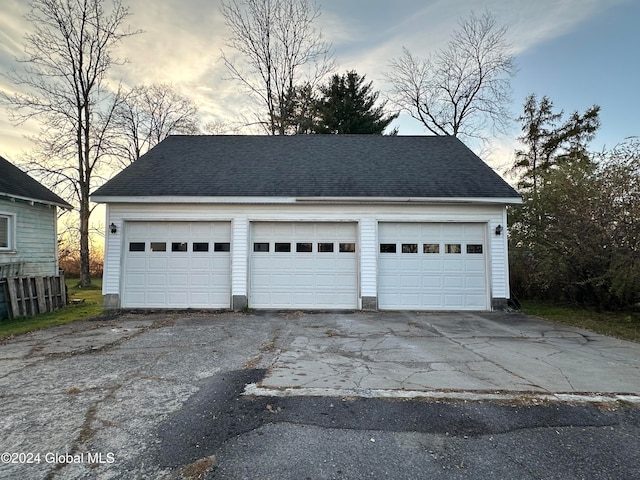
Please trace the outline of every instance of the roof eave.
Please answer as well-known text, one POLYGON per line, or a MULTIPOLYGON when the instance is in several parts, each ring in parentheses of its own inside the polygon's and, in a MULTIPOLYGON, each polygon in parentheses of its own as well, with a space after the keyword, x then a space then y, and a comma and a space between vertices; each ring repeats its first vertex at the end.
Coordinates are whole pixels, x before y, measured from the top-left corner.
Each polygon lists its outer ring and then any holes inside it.
POLYGON ((3 192, 0 192, 0 196, 17 200, 25 201, 33 204, 37 203, 54 206, 62 208, 69 210, 73 210, 75 208, 69 204, 60 202, 49 201, 47 200, 21 196, 3 192))
POLYGON ((522 204, 522 197, 516 197, 297 197, 235 196, 125 196, 93 195, 90 200, 97 203, 155 203, 178 204, 281 204, 304 203, 310 204, 314 203, 363 204, 489 204, 522 204))

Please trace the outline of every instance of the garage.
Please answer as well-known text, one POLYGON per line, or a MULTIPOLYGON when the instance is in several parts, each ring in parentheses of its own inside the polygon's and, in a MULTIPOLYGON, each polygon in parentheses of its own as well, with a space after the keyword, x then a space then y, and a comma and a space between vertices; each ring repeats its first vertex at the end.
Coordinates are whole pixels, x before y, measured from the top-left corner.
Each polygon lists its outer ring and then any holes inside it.
POLYGON ((357 224, 344 222, 256 222, 251 224, 249 307, 255 308, 301 308, 308 309, 339 308, 354 309, 358 307, 357 224))
POLYGON ((92 200, 107 206, 103 287, 105 309, 132 308, 198 308, 331 310, 340 309, 490 310, 506 308, 510 297, 507 206, 521 203, 520 195, 456 137, 433 136, 339 135, 175 135, 167 138, 91 194, 92 200))
POLYGON ((230 232, 230 222, 141 222, 131 221, 126 223, 125 231, 123 271, 123 289, 122 306, 132 308, 229 308, 231 295, 230 268, 231 249, 230 232))
POLYGON ((489 308, 490 297, 488 291, 486 247, 487 224, 483 223, 380 223, 378 229, 378 281, 379 309, 452 310, 485 310, 489 308))

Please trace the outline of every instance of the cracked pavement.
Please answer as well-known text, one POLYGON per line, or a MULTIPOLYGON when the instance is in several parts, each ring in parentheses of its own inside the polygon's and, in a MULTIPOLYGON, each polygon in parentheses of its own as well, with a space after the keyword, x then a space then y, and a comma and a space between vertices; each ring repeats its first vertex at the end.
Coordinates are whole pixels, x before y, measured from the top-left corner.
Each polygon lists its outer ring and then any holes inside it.
POLYGON ((316 325, 308 325, 304 331, 291 332, 292 341, 283 341, 283 347, 269 373, 252 393, 284 390, 291 394, 311 395, 328 391, 349 391, 362 395, 368 391, 425 392, 443 391, 476 392, 509 392, 517 394, 625 395, 634 402, 640 393, 640 345, 512 313, 418 313, 395 312, 391 313, 361 313, 350 315, 328 314, 316 317, 316 325))
MULTIPOLYGON (((38 462, 0 462, 0 478, 67 479, 102 478, 213 478, 215 467, 225 464, 222 455, 237 442, 259 441, 259 431, 281 436, 282 425, 268 425, 275 418, 287 418, 291 411, 307 411, 294 401, 310 402, 312 398, 354 398, 379 397, 468 399, 481 401, 510 399, 556 400, 640 403, 640 345, 512 313, 414 313, 410 312, 354 313, 251 312, 247 314, 192 312, 188 313, 128 313, 53 328, 0 341, 0 403, 3 413, 0 434, 2 452, 39 454, 38 462), (227 414, 225 408, 242 413, 227 414)), ((359 440, 375 438, 376 425, 361 414, 359 440)), ((340 402, 324 403, 320 407, 336 413, 340 402)), ((220 467, 216 478, 235 478, 220 467)), ((229 464, 227 472, 240 472, 244 467, 229 464)), ((346 405, 344 412, 360 409, 360 403, 346 405)), ((328 435, 314 427, 306 430, 320 437, 328 435)), ((411 439, 395 437, 403 445, 411 439)), ((444 452, 435 449, 433 460, 444 452)), ((335 472, 323 478, 340 478, 335 472)), ((335 416, 336 426, 345 420, 335 416)), ((375 408, 390 409, 390 403, 375 408)), ((411 423, 403 431, 412 431, 411 423)))

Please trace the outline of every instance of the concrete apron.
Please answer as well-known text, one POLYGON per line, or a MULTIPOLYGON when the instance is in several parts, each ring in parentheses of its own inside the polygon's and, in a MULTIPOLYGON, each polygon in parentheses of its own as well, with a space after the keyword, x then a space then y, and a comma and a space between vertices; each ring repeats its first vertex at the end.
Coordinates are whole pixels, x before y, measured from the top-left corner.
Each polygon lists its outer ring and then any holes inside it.
POLYGON ((585 402, 614 402, 623 401, 640 404, 640 344, 621 340, 515 313, 431 313, 390 312, 384 313, 322 314, 301 315, 279 343, 276 358, 263 381, 246 386, 245 394, 264 396, 322 396, 454 399, 469 400, 513 400, 585 402))

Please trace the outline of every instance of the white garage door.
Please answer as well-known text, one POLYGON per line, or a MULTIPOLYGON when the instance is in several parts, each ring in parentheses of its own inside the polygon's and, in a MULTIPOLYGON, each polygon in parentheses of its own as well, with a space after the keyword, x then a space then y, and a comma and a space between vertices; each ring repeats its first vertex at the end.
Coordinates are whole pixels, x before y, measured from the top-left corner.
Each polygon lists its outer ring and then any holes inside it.
POLYGON ((486 265, 486 224, 438 223, 379 223, 378 265, 379 277, 378 282, 379 308, 384 309, 482 310, 488 309, 488 299, 486 265))
POLYGON ((225 222, 126 222, 125 229, 122 307, 180 308, 230 308, 230 224, 225 222))
POLYGON ((356 245, 357 231, 356 224, 351 223, 259 222, 251 225, 251 245, 249 305, 256 308, 305 308, 309 309, 328 308, 357 308, 357 262, 356 245))

